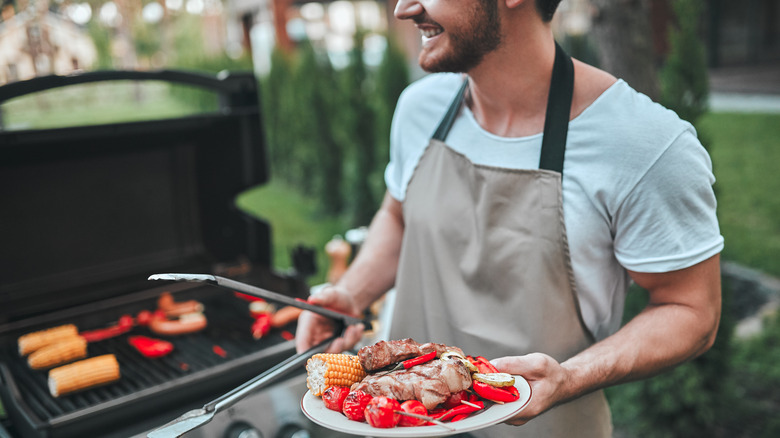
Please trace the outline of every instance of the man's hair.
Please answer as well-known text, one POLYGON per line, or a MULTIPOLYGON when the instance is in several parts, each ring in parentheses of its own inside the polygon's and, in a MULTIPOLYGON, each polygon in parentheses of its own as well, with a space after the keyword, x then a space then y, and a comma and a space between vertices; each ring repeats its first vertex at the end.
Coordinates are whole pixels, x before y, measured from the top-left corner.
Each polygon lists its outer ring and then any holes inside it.
POLYGON ((552 20, 554 14, 561 0, 535 0, 536 7, 538 10, 544 22, 548 22, 552 20))

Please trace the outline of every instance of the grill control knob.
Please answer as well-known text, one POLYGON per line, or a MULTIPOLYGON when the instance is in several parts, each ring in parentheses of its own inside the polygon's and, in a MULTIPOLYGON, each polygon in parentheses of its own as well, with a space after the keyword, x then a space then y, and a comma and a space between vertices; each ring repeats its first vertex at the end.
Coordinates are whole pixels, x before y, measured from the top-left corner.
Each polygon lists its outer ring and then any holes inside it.
POLYGON ((288 424, 283 427, 280 432, 276 434, 275 438, 311 438, 311 434, 307 430, 300 426, 292 424, 288 424))
POLYGON ((263 434, 259 430, 252 426, 243 422, 232 424, 225 435, 225 438, 264 438, 263 434))

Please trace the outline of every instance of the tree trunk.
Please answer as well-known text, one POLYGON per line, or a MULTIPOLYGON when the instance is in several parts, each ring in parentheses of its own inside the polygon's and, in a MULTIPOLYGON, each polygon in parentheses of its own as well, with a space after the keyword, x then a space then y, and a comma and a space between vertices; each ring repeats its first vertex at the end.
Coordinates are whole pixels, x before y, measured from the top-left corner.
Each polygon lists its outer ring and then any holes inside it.
POLYGON ((654 60, 652 30, 650 20, 650 0, 591 0, 596 11, 594 16, 592 32, 599 52, 600 67, 614 75, 625 80, 633 88, 647 95, 654 100, 658 100, 659 88, 657 70, 654 60))

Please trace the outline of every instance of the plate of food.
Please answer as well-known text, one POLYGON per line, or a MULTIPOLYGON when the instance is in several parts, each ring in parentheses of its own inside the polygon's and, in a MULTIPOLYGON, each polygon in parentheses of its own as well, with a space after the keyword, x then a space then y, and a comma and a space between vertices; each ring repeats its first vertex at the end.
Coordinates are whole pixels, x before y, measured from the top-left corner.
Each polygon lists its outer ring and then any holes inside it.
POLYGON ((524 378, 499 372, 482 356, 467 356, 459 348, 433 343, 419 344, 410 339, 394 341, 381 341, 371 346, 363 347, 357 355, 339 354, 315 354, 307 363, 307 384, 309 389, 300 401, 303 413, 316 424, 346 434, 377 437, 435 437, 452 435, 480 429, 504 422, 523 410, 531 399, 531 387, 524 378))

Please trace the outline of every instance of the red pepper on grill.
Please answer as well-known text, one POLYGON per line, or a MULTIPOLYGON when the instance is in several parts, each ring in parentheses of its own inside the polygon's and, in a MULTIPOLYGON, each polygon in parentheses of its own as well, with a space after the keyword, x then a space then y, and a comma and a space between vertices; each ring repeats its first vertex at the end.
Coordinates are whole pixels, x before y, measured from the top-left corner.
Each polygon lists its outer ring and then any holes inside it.
POLYGON ((481 397, 491 401, 503 403, 515 401, 519 399, 519 392, 516 387, 512 386, 501 387, 497 387, 481 382, 474 380, 472 383, 473 390, 481 397))
POLYGON ((451 419, 459 415, 465 414, 467 415, 485 408, 484 407, 484 403, 480 401, 472 403, 478 407, 476 407, 471 405, 463 404, 450 409, 436 419, 440 421, 446 421, 451 419))
POLYGON ((268 313, 262 313, 255 316, 255 320, 251 328, 252 335, 254 339, 259 339, 266 335, 270 332, 271 328, 271 315, 268 313))
POLYGON ((127 341, 143 355, 148 358, 158 358, 166 355, 173 351, 173 344, 167 341, 152 338, 144 336, 130 336, 127 341))
POLYGON ((227 353, 223 348, 218 345, 213 345, 212 350, 215 354, 223 358, 226 358, 228 354, 227 353))
POLYGON ((116 325, 105 328, 81 332, 78 334, 87 340, 87 342, 95 342, 100 341, 118 336, 127 332, 133 327, 134 323, 133 317, 129 315, 122 315, 116 325))
POLYGON ((147 310, 141 310, 136 316, 136 321, 138 325, 143 326, 148 326, 152 319, 153 315, 151 311, 147 310))

